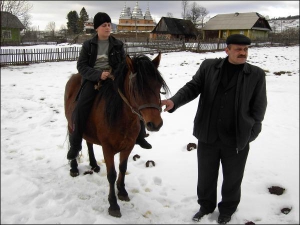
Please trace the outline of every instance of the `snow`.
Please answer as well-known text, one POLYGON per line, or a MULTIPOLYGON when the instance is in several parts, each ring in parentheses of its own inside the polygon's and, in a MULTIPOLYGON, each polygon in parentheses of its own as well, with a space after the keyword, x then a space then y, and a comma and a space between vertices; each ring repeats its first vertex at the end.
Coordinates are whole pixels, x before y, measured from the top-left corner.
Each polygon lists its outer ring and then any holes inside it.
MULTIPOLYGON (((76 62, 57 62, 34 64, 27 66, 10 66, 1 68, 1 224, 54 224, 58 223, 87 224, 183 224, 196 223, 190 219, 199 209, 196 192, 197 178, 197 150, 187 151, 187 143, 197 143, 196 138, 192 136, 193 120, 196 112, 198 100, 190 102, 173 113, 163 112, 164 125, 159 132, 149 132, 148 140, 154 148, 148 150, 135 146, 129 158, 128 169, 125 181, 131 202, 118 201, 121 209, 122 218, 115 218, 108 215, 108 185, 106 169, 101 147, 95 145, 95 154, 102 171, 88 175, 82 175, 85 171, 90 170, 87 152, 87 148, 84 144, 79 165, 80 175, 74 178, 69 175, 70 167, 66 158, 68 148, 67 137, 67 125, 64 113, 64 86, 71 74, 76 73, 76 62), (155 166, 145 167, 147 160, 154 160, 155 166), (135 154, 141 155, 137 161, 132 160, 135 154)), ((242 187, 242 197, 238 209, 229 224, 244 224, 251 221, 257 224, 299 224, 299 45, 290 47, 250 48, 248 62, 261 67, 266 71, 268 107, 260 136, 251 144, 242 187), (272 186, 279 186, 286 189, 281 196, 270 194, 268 189, 272 186), (281 214, 281 208, 292 208, 289 214, 281 214), (287 72, 278 76, 273 73, 282 71, 287 72)), ((170 88, 173 94, 194 75, 202 61, 207 58, 226 57, 225 51, 210 53, 178 52, 163 54, 159 69, 170 88)), ((199 224, 217 224, 218 208, 214 212, 202 218, 199 224)), ((218 187, 218 202, 221 198, 220 191, 222 172, 220 168, 218 187)), ((115 159, 118 170, 118 154, 115 159)), ((155 54, 148 57, 154 58, 155 54)))
POLYGON ((279 20, 271 19, 273 20, 269 20, 268 22, 272 30, 272 32, 277 33, 279 33, 288 29, 298 29, 299 31, 299 19, 287 19, 279 20))

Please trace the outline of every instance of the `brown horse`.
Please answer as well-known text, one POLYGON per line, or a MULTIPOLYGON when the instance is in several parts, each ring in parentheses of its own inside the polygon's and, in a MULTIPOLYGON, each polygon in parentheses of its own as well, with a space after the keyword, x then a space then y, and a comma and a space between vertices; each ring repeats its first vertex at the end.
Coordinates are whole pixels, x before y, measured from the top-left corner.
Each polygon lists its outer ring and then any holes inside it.
MULTIPOLYGON (((161 55, 160 53, 151 61, 148 57, 143 55, 137 56, 132 59, 127 55, 125 60, 114 73, 114 80, 110 79, 104 81, 94 102, 83 136, 87 143, 90 165, 95 172, 99 172, 100 168, 97 164, 94 154, 93 148, 93 144, 101 145, 107 169, 107 177, 110 187, 108 199, 110 206, 108 211, 111 216, 117 217, 121 217, 120 208, 115 193, 115 182, 117 178, 118 199, 125 201, 129 201, 128 193, 125 188, 125 175, 127 168, 128 158, 134 146, 140 130, 140 120, 143 120, 146 128, 150 131, 159 131, 164 122, 161 117, 160 96, 160 90, 164 89, 165 93, 169 93, 169 89, 157 68, 160 62, 161 55), (119 172, 118 177, 115 169, 114 158, 116 153, 120 153, 119 172)), ((68 129, 71 133, 71 117, 76 103, 75 99, 81 85, 81 74, 74 74, 68 81, 65 88, 65 113, 68 123, 68 129)), ((76 159, 71 161, 70 175, 75 176, 79 175, 78 166, 76 159)))

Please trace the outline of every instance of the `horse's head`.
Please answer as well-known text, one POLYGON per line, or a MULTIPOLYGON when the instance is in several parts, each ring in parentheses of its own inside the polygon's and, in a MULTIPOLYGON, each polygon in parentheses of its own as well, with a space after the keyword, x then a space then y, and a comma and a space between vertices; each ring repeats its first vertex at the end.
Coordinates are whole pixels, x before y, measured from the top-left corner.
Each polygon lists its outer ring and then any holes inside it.
POLYGON ((140 117, 144 122, 147 130, 152 131, 157 131, 162 127, 163 123, 161 116, 161 109, 160 105, 161 101, 160 94, 161 88, 168 94, 169 89, 157 68, 158 68, 160 62, 161 56, 161 52, 151 61, 146 55, 141 55, 131 58, 128 55, 126 58, 126 62, 128 70, 125 80, 125 85, 124 89, 126 93, 127 91, 128 100, 130 104, 134 110, 140 117))

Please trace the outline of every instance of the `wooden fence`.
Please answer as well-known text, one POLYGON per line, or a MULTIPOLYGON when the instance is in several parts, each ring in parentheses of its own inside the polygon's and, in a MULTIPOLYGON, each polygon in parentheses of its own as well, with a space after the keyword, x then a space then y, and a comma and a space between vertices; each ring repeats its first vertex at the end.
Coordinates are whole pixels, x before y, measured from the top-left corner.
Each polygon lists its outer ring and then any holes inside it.
MULTIPOLYGON (((47 62, 64 61, 76 61, 78 58, 80 53, 81 47, 56 47, 58 48, 34 49, 30 48, 18 49, 9 49, 1 48, 0 55, 0 66, 11 65, 27 65, 33 63, 47 62)), ((169 52, 180 51, 192 51, 197 52, 216 51, 223 50, 226 46, 225 41, 219 39, 217 40, 193 42, 173 41, 164 40, 156 41, 152 41, 128 42, 124 41, 125 44, 124 47, 126 54, 133 56, 137 54, 155 54, 159 52, 165 53, 169 52)), ((269 46, 273 46, 297 44, 299 45, 299 41, 291 40, 287 41, 285 40, 281 42, 277 40, 272 39, 270 40, 264 40, 252 42, 252 46, 260 47, 269 46)))
MULTIPOLYGON (((56 47, 58 48, 35 49, 30 48, 16 49, 9 49, 1 48, 0 53, 0 59, 1 66, 10 65, 27 65, 33 63, 49 62, 62 61, 76 61, 78 58, 80 53, 81 47, 56 47)), ((131 56, 138 54, 155 54, 159 52, 166 53, 166 52, 183 51, 187 50, 192 51, 207 51, 224 49, 223 45, 219 43, 187 43, 180 41, 153 41, 149 42, 145 41, 146 42, 126 42, 124 46, 125 53, 131 56)))
POLYGON ((62 48, 57 48, 35 49, 1 49, 0 53, 1 65, 25 65, 33 63, 49 62, 62 61, 73 61, 78 59, 81 48, 82 47, 66 47, 62 48))

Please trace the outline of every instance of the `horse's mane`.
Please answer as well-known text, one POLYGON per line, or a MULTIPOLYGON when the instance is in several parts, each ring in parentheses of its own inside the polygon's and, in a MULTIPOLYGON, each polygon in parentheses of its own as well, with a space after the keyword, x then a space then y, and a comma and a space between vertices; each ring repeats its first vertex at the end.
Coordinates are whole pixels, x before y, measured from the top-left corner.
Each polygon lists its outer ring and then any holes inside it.
MULTIPOLYGON (((124 102, 118 93, 118 88, 124 94, 124 83, 128 72, 128 68, 125 59, 118 67, 114 73, 115 80, 108 79, 104 81, 99 91, 100 98, 99 96, 98 100, 105 98, 105 115, 110 126, 114 125, 117 119, 122 116, 122 107, 124 102)), ((132 58, 134 70, 136 71, 135 81, 132 86, 133 92, 140 96, 144 96, 145 90, 154 92, 151 86, 154 78, 159 82, 166 93, 170 93, 169 89, 166 83, 158 70, 152 62, 149 57, 143 55, 139 55, 132 58)))

